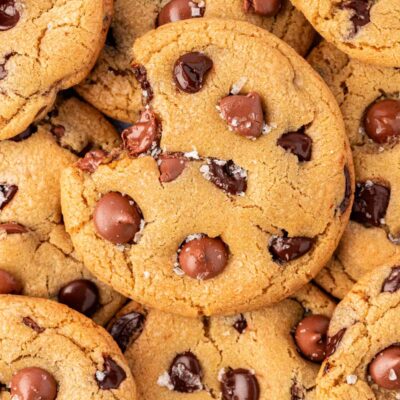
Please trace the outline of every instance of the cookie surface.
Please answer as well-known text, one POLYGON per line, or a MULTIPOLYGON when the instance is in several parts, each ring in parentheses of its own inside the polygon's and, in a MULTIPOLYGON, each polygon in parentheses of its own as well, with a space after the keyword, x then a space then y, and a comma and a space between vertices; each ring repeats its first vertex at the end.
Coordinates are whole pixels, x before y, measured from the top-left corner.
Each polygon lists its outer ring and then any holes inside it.
POLYGON ((192 19, 167 25, 137 40, 134 50, 138 61, 146 68, 148 81, 142 83, 153 91, 153 101, 138 123, 123 133, 126 150, 119 160, 100 166, 92 175, 77 168, 68 169, 62 177, 62 206, 67 229, 86 266, 97 276, 124 294, 146 305, 185 315, 231 313, 270 304, 288 296, 307 282, 329 260, 347 221, 352 195, 352 164, 339 110, 329 92, 312 70, 293 50, 270 34, 247 23, 221 20, 192 19), (231 89, 244 81, 236 96, 228 96, 231 89), (183 72, 190 61, 194 60, 193 74, 183 72), (231 115, 243 112, 237 125, 231 115), (227 113, 225 121, 221 116, 222 110, 227 113), (177 87, 185 85, 185 92, 177 87), (173 77, 174 64, 177 75, 173 77), (170 159, 162 166, 164 158, 170 159))
MULTIPOLYGON (((0 142, 0 267, 1 282, 10 274, 18 284, 11 291, 30 296, 58 299, 93 317, 99 323, 105 324, 123 302, 123 297, 94 278, 78 259, 62 221, 59 189, 59 180, 62 169, 74 163, 78 158, 74 153, 78 154, 89 147, 110 149, 119 144, 119 138, 112 126, 108 124, 104 117, 90 106, 74 98, 65 99, 59 98, 56 107, 43 122, 31 127, 25 132, 13 139, 0 142)), ((6 288, 0 289, 0 293, 11 293, 6 288)))
MULTIPOLYGON (((250 22, 271 32, 292 46, 303 56, 306 52, 314 39, 314 31, 302 14, 294 8, 288 0, 280 0, 271 2, 273 10, 264 10, 264 14, 268 12, 274 16, 262 16, 257 8, 258 13, 250 7, 245 8, 244 0, 232 0, 228 2, 221 0, 205 0, 192 2, 188 0, 137 0, 115 0, 114 15, 107 42, 94 69, 85 81, 76 87, 79 94, 96 107, 111 117, 122 121, 135 122, 142 106, 141 97, 141 90, 136 80, 131 66, 132 62, 131 48, 134 40, 156 27, 158 16, 161 10, 174 20, 181 18, 200 17, 230 18, 250 22), (166 12, 167 8, 171 11, 166 12)), ((161 22, 166 23, 166 14, 161 22)))
POLYGON ((388 264, 388 266, 377 268, 358 282, 337 307, 332 318, 328 333, 332 339, 331 354, 323 364, 317 380, 317 399, 341 400, 354 399, 394 400, 398 398, 400 387, 399 325, 398 320, 400 293, 399 267, 388 264))
POLYGON ((39 2, 32 0, 3 0, 1 4, 0 33, 0 139, 10 138, 27 128, 34 121, 43 118, 52 106, 58 91, 71 87, 81 81, 90 71, 103 45, 111 19, 112 7, 112 0, 84 0, 63 2, 59 0, 48 0, 39 2))
POLYGON ((314 27, 325 39, 350 56, 365 62, 390 67, 400 67, 400 0, 381 0, 377 1, 369 0, 315 0, 311 1, 299 0, 291 1, 307 18, 314 27))
MULTIPOLYGON (((120 311, 109 327, 109 331, 122 349, 138 385, 138 396, 143 399, 173 399, 182 398, 209 399, 211 395, 216 398, 220 398, 224 371, 229 374, 230 370, 244 369, 253 389, 258 386, 259 396, 248 386, 247 399, 278 399, 282 400, 303 399, 315 399, 315 381, 320 365, 317 361, 311 362, 298 350, 295 336, 295 332, 301 321, 316 317, 328 321, 334 309, 334 304, 317 289, 308 285, 293 297, 285 300, 277 305, 257 311, 228 317, 215 317, 199 319, 192 319, 176 316, 153 310, 147 310, 133 302, 120 311), (192 367, 192 379, 185 379, 185 373, 181 373, 182 379, 177 379, 176 369, 170 367, 178 365, 179 355, 182 362, 192 360, 191 365, 198 365, 197 373, 192 367)), ((320 333, 314 330, 314 336, 320 333)))
POLYGON ((323 42, 310 54, 309 61, 326 82, 337 99, 343 115, 347 133, 352 147, 358 187, 352 216, 341 242, 333 258, 325 269, 316 277, 317 282, 336 297, 343 298, 357 280, 374 268, 387 262, 400 263, 400 249, 398 238, 400 232, 399 217, 399 190, 400 176, 397 166, 400 160, 400 147, 398 140, 400 133, 400 119, 400 103, 399 99, 400 77, 397 69, 368 65, 350 58, 327 42, 323 42))
POLYGON ((28 399, 40 398, 45 400, 112 399, 136 399, 136 390, 134 381, 126 361, 115 343, 106 331, 78 313, 62 305, 48 300, 18 296, 4 296, 0 297, 0 317, 2 322, 0 332, 0 398, 6 400, 21 398, 28 399))

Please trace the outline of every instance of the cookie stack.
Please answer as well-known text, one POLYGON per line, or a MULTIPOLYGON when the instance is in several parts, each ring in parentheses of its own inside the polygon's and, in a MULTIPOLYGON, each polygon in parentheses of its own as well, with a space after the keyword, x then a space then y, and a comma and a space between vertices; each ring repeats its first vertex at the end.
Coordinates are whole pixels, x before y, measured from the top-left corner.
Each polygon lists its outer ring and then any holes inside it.
POLYGON ((400 178, 398 137, 400 133, 400 0, 291 0, 189 0, 0 0, 0 343, 0 400, 163 399, 281 400, 400 399, 400 326, 396 319, 400 306, 400 193, 396 185, 400 178))

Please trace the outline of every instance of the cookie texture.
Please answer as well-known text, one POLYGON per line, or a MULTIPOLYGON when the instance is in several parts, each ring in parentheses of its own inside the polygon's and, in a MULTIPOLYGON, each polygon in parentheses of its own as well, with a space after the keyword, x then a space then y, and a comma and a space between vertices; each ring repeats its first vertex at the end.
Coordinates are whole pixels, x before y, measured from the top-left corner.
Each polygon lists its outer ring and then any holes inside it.
POLYGON ((205 17, 226 18, 235 19, 250 22, 271 32, 286 42, 303 55, 307 52, 314 38, 314 31, 303 15, 292 6, 289 0, 276 1, 277 14, 272 16, 264 16, 256 13, 253 9, 245 7, 243 0, 232 0, 228 2, 221 0, 204 0, 200 1, 178 0, 116 0, 114 15, 106 44, 94 68, 86 80, 75 88, 79 94, 101 111, 113 118, 127 122, 135 122, 142 106, 141 99, 141 89, 136 80, 132 68, 132 56, 131 51, 132 45, 136 38, 155 28, 158 23, 165 23, 165 18, 158 22, 158 16, 161 10, 173 7, 171 14, 173 19, 205 17), (189 8, 189 13, 184 13, 185 8, 189 8))
MULTIPOLYGON (((335 305, 315 287, 308 285, 293 297, 273 306, 253 312, 226 317, 216 317, 197 319, 190 319, 144 308, 133 302, 120 311, 109 327, 109 331, 123 350, 138 386, 138 396, 143 399, 163 399, 192 398, 199 399, 220 398, 222 392, 226 391, 226 377, 235 377, 235 371, 242 370, 237 376, 247 377, 248 385, 242 385, 242 395, 247 393, 247 399, 278 399, 282 400, 305 399, 315 399, 315 381, 320 365, 316 362, 309 361, 298 350, 293 333, 304 318, 311 315, 317 315, 329 320, 335 305), (179 376, 176 372, 179 368, 184 370, 179 376), (259 397, 256 397, 258 387, 259 397)), ((236 388, 238 395, 241 391, 236 388)))
POLYGON ((397 69, 373 66, 350 58, 327 42, 322 42, 310 55, 309 60, 311 64, 326 82, 337 99, 343 115, 347 133, 352 147, 356 174, 356 181, 359 186, 351 220, 332 259, 316 278, 317 282, 336 297, 343 298, 355 282, 372 269, 387 262, 392 263, 400 263, 400 250, 398 237, 400 232, 399 219, 399 191, 398 184, 400 176, 396 167, 400 159, 400 148, 397 137, 400 133, 400 123, 396 126, 396 119, 400 121, 400 103, 399 99, 400 77, 397 69), (398 110, 374 119, 380 123, 376 128, 368 118, 372 107, 380 106, 385 112, 388 100, 398 105, 398 110), (380 185, 388 190, 389 195, 385 203, 377 191, 372 192, 375 185, 380 185), (369 196, 365 196, 366 191, 361 190, 366 183, 370 185, 369 196), (364 201, 364 218, 360 213, 359 205, 364 201), (392 136, 381 134, 389 131, 393 122, 392 136), (375 217, 367 218, 368 213, 375 217))
POLYGON ((47 300, 27 297, 2 295, 0 299, 0 317, 2 321, 0 331, 0 398, 6 400, 17 398, 70 400, 87 399, 136 399, 136 390, 133 378, 126 362, 118 347, 106 331, 78 313, 60 304, 47 300))
POLYGON ((62 176, 62 207, 67 230, 85 264, 95 275, 122 293, 148 306, 184 315, 230 313, 251 309, 276 302, 290 295, 312 278, 328 260, 337 244, 348 218, 352 196, 353 175, 351 158, 339 110, 330 93, 314 72, 292 49, 269 33, 244 22, 204 19, 193 19, 163 26, 136 41, 134 52, 143 74, 147 70, 146 88, 153 91, 153 99, 138 123, 123 133, 125 149, 118 160, 100 166, 91 174, 76 168, 68 168, 62 176), (236 108, 242 113, 239 124, 219 114, 222 107, 231 117, 236 111, 222 102, 232 90, 236 92, 235 103, 247 106, 236 108), (260 102, 264 114, 258 137, 248 138, 245 131, 256 123, 260 102), (309 161, 303 160, 303 140, 312 152, 309 161), (173 167, 165 162, 178 161, 173 167), (138 224, 138 215, 142 215, 142 223, 138 224))
POLYGON ((300 0, 292 0, 293 4, 302 12, 318 32, 329 42, 353 58, 369 63, 389 67, 400 67, 400 0, 314 0, 310 1, 300 0))
POLYGON ((111 19, 112 9, 112 0, 86 0, 72 1, 48 0, 39 2, 32 0, 26 1, 8 0, 2 3, 2 15, 0 37, 0 139, 10 138, 27 128, 31 123, 44 117, 53 105, 58 91, 68 88, 80 82, 90 71, 103 45, 111 19))
POLYGON ((333 315, 329 329, 332 345, 331 354, 323 364, 317 380, 317 398, 322 400, 349 399, 367 399, 388 400, 398 398, 399 388, 399 374, 398 359, 395 355, 399 341, 399 333, 398 318, 400 294, 399 289, 399 266, 388 265, 379 267, 361 279, 338 305, 333 315))
MULTIPOLYGON (((31 125, 29 129, 13 139, 0 141, 0 271, 11 275, 19 284, 18 292, 25 295, 58 299, 61 288, 75 282, 69 289, 69 299, 63 298, 69 305, 88 313, 99 323, 106 323, 123 302, 123 297, 97 280, 86 270, 76 254, 62 221, 60 199, 60 175, 62 170, 78 160, 77 154, 90 148, 102 147, 106 149, 111 149, 119 144, 119 137, 113 128, 102 116, 90 106, 75 98, 60 98, 53 110, 40 124, 31 125), (85 309, 84 302, 88 300, 91 305, 90 309, 85 309)), ((0 289, 0 293, 11 293, 8 291, 0 289)))

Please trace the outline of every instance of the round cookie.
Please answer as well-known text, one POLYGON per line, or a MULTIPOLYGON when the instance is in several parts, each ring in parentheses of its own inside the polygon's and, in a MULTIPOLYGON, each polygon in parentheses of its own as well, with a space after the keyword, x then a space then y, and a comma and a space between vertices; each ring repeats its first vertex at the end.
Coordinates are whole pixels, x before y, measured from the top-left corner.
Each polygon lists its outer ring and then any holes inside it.
POLYGON ((338 305, 333 315, 329 329, 330 345, 328 345, 328 356, 321 369, 317 381, 317 398, 323 400, 369 399, 380 400, 394 400, 399 398, 400 390, 400 359, 399 336, 400 328, 398 320, 400 296, 400 267, 388 264, 377 268, 360 280, 338 305))
POLYGON ((144 400, 153 399, 163 399, 167 400, 190 397, 196 399, 220 398, 224 379, 230 375, 231 371, 246 370, 241 376, 245 376, 251 384, 242 392, 242 396, 232 397, 225 395, 224 399, 278 399, 283 400, 306 399, 315 399, 315 381, 321 362, 312 357, 312 361, 299 349, 297 340, 307 348, 319 349, 326 345, 325 339, 330 317, 334 309, 335 304, 312 285, 307 285, 293 297, 274 306, 257 311, 228 317, 217 317, 193 319, 167 314, 159 311, 145 309, 133 302, 129 304, 117 314, 108 329, 123 351, 138 385, 138 396, 144 400), (177 372, 180 364, 184 369, 179 380, 177 372), (188 360, 193 368, 184 368, 188 360), (320 321, 324 327, 320 331, 320 321), (304 336, 299 338, 300 330, 304 336), (313 321, 307 327, 307 321, 313 321), (247 391, 248 397, 243 396, 247 391))
POLYGON ((136 390, 134 381, 126 361, 115 343, 106 331, 78 313, 64 306, 48 300, 26 297, 1 295, 0 300, 0 317, 1 321, 0 338, 0 398, 6 400, 15 399, 26 400, 31 399, 54 400, 90 399, 103 400, 109 399, 130 400, 136 399, 136 390))
POLYGON ((31 123, 44 117, 53 105, 58 91, 71 87, 85 78, 94 64, 103 45, 111 19, 112 7, 112 0, 83 0, 63 2, 58 0, 53 0, 38 2, 34 0, 1 0, 0 8, 0 139, 6 139, 14 136, 28 127, 31 123))
POLYGON ((317 70, 333 92, 340 106, 353 152, 357 186, 355 203, 349 224, 333 258, 317 277, 316 281, 335 297, 342 298, 359 278, 374 268, 387 262, 396 264, 400 262, 400 248, 399 244, 400 226, 399 222, 400 214, 400 174, 396 166, 400 161, 400 146, 398 142, 400 135, 400 77, 397 69, 368 65, 352 59, 326 42, 322 42, 310 55, 309 60, 312 66, 317 70))
POLYGON ((194 17, 219 17, 248 21, 271 32, 289 44, 302 55, 306 53, 314 39, 314 30, 301 13, 292 6, 289 0, 279 0, 255 2, 256 8, 252 7, 250 1, 238 0, 232 0, 228 2, 223 0, 172 0, 116 0, 114 15, 106 44, 95 67, 85 81, 76 87, 79 94, 101 111, 115 119, 134 123, 142 106, 141 99, 141 90, 135 78, 132 62, 131 48, 135 39, 155 28, 157 24, 162 24, 172 20, 184 19, 194 17), (270 8, 262 8, 262 3, 270 4, 270 8), (157 17, 161 11, 161 18, 157 17))
POLYGON ((325 39, 350 56, 368 63, 390 67, 400 67, 400 0, 315 0, 311 1, 301 0, 292 0, 293 4, 302 12, 314 27, 325 39))
POLYGON ((57 299, 84 313, 93 317, 95 321, 104 325, 124 302, 123 297, 93 277, 78 258, 62 221, 60 199, 60 176, 62 169, 73 164, 78 158, 74 153, 78 154, 88 148, 101 146, 105 149, 111 149, 119 144, 119 138, 112 126, 102 116, 90 106, 74 98, 60 98, 55 108, 46 119, 36 125, 31 125, 29 129, 13 139, 0 141, 0 293, 19 293, 30 296, 57 299), (5 284, 11 280, 12 284, 5 284))
POLYGON ((76 167, 67 169, 62 178, 62 207, 67 230, 86 266, 97 276, 123 294, 147 306, 184 315, 231 313, 252 309, 276 302, 292 294, 313 277, 328 260, 336 247, 349 215, 353 182, 352 162, 339 110, 331 94, 307 63, 284 43, 269 33, 244 22, 221 20, 193 19, 163 26, 137 40, 134 49, 141 71, 141 83, 153 92, 153 101, 143 112, 138 123, 122 133, 125 149, 118 159, 89 172, 76 167), (237 95, 228 96, 233 89, 237 95))

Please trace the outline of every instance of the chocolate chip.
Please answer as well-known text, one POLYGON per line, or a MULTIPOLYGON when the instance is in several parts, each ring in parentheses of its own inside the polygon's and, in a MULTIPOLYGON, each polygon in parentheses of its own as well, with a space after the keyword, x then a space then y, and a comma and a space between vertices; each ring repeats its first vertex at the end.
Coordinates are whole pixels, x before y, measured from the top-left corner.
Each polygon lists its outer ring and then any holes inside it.
POLYGON ((309 360, 315 362, 322 362, 324 359, 326 354, 327 332, 329 327, 330 319, 322 315, 311 315, 304 318, 298 325, 295 332, 295 341, 301 353, 309 360))
POLYGON ((169 369, 169 374, 173 390, 182 393, 190 393, 204 389, 203 388, 202 379, 203 375, 201 366, 199 361, 193 353, 188 351, 177 355, 172 362, 169 369))
POLYGON ((250 12, 267 17, 272 17, 278 14, 282 7, 282 0, 244 0, 244 10, 246 13, 250 12))
POLYGON ((385 280, 382 286, 382 292, 387 292, 392 293, 397 292, 400 288, 400 266, 396 266, 392 268, 391 272, 387 278, 385 280))
POLYGON ((200 280, 206 280, 211 279, 222 273, 228 263, 229 253, 228 247, 219 237, 215 238, 211 238, 205 235, 185 242, 180 251, 178 258, 180 266, 185 274, 192 278, 200 280))
POLYGON ((281 263, 285 263, 296 259, 302 256, 311 250, 315 239, 304 237, 273 237, 269 245, 269 251, 271 254, 274 261, 281 263))
POLYGON ((104 162, 107 157, 108 153, 100 149, 96 149, 98 150, 89 151, 89 152, 85 154, 85 156, 76 163, 76 166, 80 169, 85 172, 92 173, 94 173, 100 165, 104 162))
POLYGON ((348 0, 350 1, 345 1, 341 8, 345 9, 350 10, 352 15, 350 19, 353 23, 355 34, 360 30, 360 28, 364 26, 370 22, 370 9, 372 5, 370 0, 348 0))
POLYGON ((16 26, 20 18, 20 14, 16 7, 15 0, 0 0, 0 31, 5 31, 10 29, 16 26))
POLYGON ((104 362, 103 371, 98 371, 96 374, 96 380, 100 389, 105 390, 118 389, 123 381, 127 378, 126 372, 109 356, 107 354, 104 358, 104 362))
POLYGON ((277 140, 277 144, 287 151, 288 151, 297 156, 299 162, 310 161, 312 153, 312 139, 303 131, 305 131, 303 127, 302 129, 296 132, 285 133, 277 140))
POLYGON ((326 356, 327 357, 329 357, 335 353, 346 331, 346 328, 344 328, 340 330, 333 336, 328 337, 327 341, 326 356))
POLYGON ((94 223, 97 233, 105 239, 115 244, 125 244, 134 241, 136 234, 140 231, 143 219, 142 220, 142 215, 137 205, 129 196, 116 192, 111 192, 106 194, 98 201, 94 211, 93 218, 94 223))
POLYGON ((174 154, 168 155, 169 154, 164 154, 159 156, 158 161, 158 165, 160 173, 160 181, 163 183, 171 182, 181 175, 185 168, 187 163, 186 159, 182 156, 178 154, 174 154))
POLYGON ((221 384, 222 400, 258 400, 260 396, 260 390, 259 385, 257 379, 253 373, 246 369, 238 368, 240 369, 231 369, 229 368, 223 375, 221 379, 221 384))
POLYGON ((19 224, 15 223, 3 223, 1 224, 0 225, 0 231, 4 231, 8 234, 20 234, 28 232, 28 230, 23 226, 19 224))
POLYGON ((1 65, 0 63, 0 80, 7 78, 8 72, 5 67, 9 59, 17 53, 14 52, 13 52, 6 54, 4 57, 4 61, 1 65))
POLYGON ((148 82, 147 76, 147 72, 144 66, 138 64, 133 66, 133 72, 142 90, 142 94, 145 105, 146 104, 150 103, 153 98, 153 91, 149 81, 148 82))
POLYGON ((234 322, 233 327, 241 334, 246 330, 248 326, 247 321, 244 316, 243 314, 240 314, 239 318, 234 322))
POLYGON ((156 26, 161 26, 168 23, 193 18, 199 17, 203 17, 205 10, 205 6, 200 6, 200 0, 197 2, 193 0, 170 0, 161 10, 157 17, 156 26))
POLYGON ((54 400, 57 396, 57 383, 52 374, 43 369, 36 367, 20 369, 12 378, 10 387, 11 389, 11 398, 22 400, 54 400))
POLYGON ((41 327, 30 317, 24 317, 22 321, 24 325, 25 325, 33 330, 38 333, 41 333, 45 331, 45 329, 41 327))
POLYGON ((9 272, 2 269, 0 269, 0 294, 20 294, 22 291, 22 286, 20 282, 10 273, 9 272))
POLYGON ((18 190, 18 186, 5 183, 1 183, 0 186, 0 210, 2 210, 6 205, 10 203, 10 202, 16 194, 18 190))
POLYGON ((359 182, 356 184, 355 197, 351 217, 351 219, 357 222, 378 227, 385 224, 384 220, 389 202, 391 190, 390 189, 382 185, 369 181, 365 182, 359 182))
POLYGON ((93 315, 97 310, 99 306, 99 292, 97 286, 91 281, 84 279, 78 279, 80 280, 75 280, 69 283, 60 289, 58 295, 58 301, 83 314, 87 316, 93 315))
POLYGON ((382 144, 400 136, 400 100, 390 99, 385 99, 376 102, 369 106, 365 115, 364 122, 365 131, 370 138, 377 143, 382 144))
POLYGON ((65 128, 63 125, 53 125, 50 130, 53 135, 54 135, 57 140, 60 140, 65 134, 66 129, 65 128))
POLYGON ((117 319, 112 325, 109 330, 111 335, 117 343, 122 351, 124 353, 130 344, 131 344, 139 337, 143 330, 145 321, 145 315, 138 312, 131 312, 117 319))
POLYGON ((345 184, 345 190, 344 197, 339 207, 339 209, 342 215, 345 211, 346 211, 350 204, 351 196, 352 193, 351 180, 349 168, 346 164, 344 168, 345 184))
POLYGON ((380 387, 389 390, 400 390, 400 346, 394 345, 389 347, 377 354, 369 366, 369 373, 374 382, 380 387))
POLYGON ((261 98, 258 93, 252 92, 246 95, 232 95, 221 99, 218 105, 222 118, 227 122, 229 127, 232 131, 236 132, 245 137, 252 139, 259 137, 262 133, 264 119, 261 98))
POLYGON ((122 138, 124 147, 128 152, 129 156, 134 157, 147 152, 157 147, 161 136, 161 126, 155 114, 151 110, 147 109, 142 112, 142 113, 138 122, 133 125, 122 132, 122 138))
POLYGON ((290 391, 291 396, 291 400, 304 400, 305 398, 304 388, 298 384, 299 383, 294 382, 291 388, 291 393, 290 391))
POLYGON ((19 134, 9 139, 14 142, 20 142, 25 140, 32 136, 33 134, 37 132, 37 127, 33 125, 30 125, 28 128, 19 134))
POLYGON ((200 171, 206 179, 210 181, 225 192, 232 195, 243 195, 247 188, 247 172, 236 164, 231 160, 227 160, 229 161, 214 159, 209 159, 206 164, 201 166, 200 171))
POLYGON ((133 125, 133 123, 114 119, 110 117, 107 117, 108 121, 115 127, 119 134, 122 134, 122 132, 133 125))
POLYGON ((183 55, 175 62, 173 73, 174 79, 179 89, 187 93, 191 93, 191 94, 199 92, 202 88, 206 77, 213 66, 212 60, 204 54, 199 52, 192 52, 183 55))

